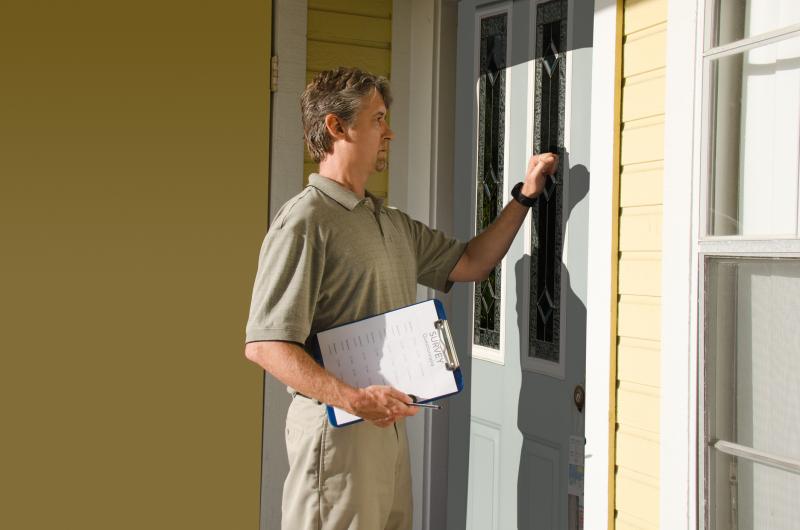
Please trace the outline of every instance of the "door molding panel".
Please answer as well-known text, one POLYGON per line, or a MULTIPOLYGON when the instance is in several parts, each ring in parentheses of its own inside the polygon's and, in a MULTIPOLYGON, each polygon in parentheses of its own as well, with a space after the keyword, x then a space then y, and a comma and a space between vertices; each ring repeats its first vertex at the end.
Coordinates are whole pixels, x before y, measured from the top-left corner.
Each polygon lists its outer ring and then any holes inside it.
POLYGON ((519 478, 523 490, 533 493, 528 503, 520 502, 518 506, 518 528, 536 528, 549 529, 562 528, 558 499, 560 488, 561 455, 559 449, 551 443, 543 443, 530 436, 524 436, 519 478), (542 485, 545 481, 526 483, 531 477, 541 478, 550 475, 550 488, 542 487, 537 489, 537 484, 542 485))
POLYGON ((481 419, 473 418, 470 431, 470 473, 477 477, 469 481, 467 530, 497 530, 499 521, 500 465, 501 426, 481 419))

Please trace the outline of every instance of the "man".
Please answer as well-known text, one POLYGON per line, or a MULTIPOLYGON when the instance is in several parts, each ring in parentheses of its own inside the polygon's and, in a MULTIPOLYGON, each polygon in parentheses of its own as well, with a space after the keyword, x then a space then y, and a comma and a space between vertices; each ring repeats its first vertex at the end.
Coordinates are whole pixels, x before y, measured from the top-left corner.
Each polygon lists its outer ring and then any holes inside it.
POLYGON ((262 245, 247 331, 245 355, 289 387, 293 397, 286 419, 286 439, 290 468, 283 491, 283 529, 410 529, 412 524, 411 481, 404 418, 419 412, 408 395, 388 386, 353 388, 334 377, 312 359, 303 346, 311 335, 334 326, 415 303, 417 282, 445 292, 456 282, 484 280, 507 251, 526 215, 531 199, 541 192, 547 175, 556 171, 558 156, 549 153, 531 157, 522 187, 490 227, 464 245, 390 207, 364 189, 368 176, 386 167, 389 143, 395 137, 385 120, 391 97, 387 80, 355 69, 341 68, 317 74, 302 95, 301 104, 306 144, 313 158, 319 163, 319 174, 311 174, 308 187, 281 207, 262 245), (329 426, 323 404, 334 405, 368 421, 339 429, 329 426))

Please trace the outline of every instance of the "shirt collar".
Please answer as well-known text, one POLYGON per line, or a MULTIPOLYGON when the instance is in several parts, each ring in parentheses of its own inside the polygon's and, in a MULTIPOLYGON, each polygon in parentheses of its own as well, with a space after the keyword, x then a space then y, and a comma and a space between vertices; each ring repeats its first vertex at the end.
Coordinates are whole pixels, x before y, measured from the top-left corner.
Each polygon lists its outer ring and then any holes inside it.
MULTIPOLYGON (((309 185, 313 186, 346 208, 351 211, 361 203, 365 202, 366 198, 362 199, 350 190, 339 184, 333 180, 313 172, 309 177, 309 185)), ((383 199, 372 194, 369 191, 365 190, 366 197, 370 198, 375 206, 376 211, 381 210, 383 203, 383 199)))

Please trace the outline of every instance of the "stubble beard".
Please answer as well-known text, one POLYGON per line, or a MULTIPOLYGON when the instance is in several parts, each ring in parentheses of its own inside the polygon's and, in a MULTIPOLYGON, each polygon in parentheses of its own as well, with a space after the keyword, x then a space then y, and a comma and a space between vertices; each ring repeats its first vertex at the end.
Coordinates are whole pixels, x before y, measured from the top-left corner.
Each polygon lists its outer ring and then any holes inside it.
POLYGON ((379 153, 375 163, 375 170, 376 172, 380 172, 386 169, 387 165, 387 157, 386 159, 387 154, 382 155, 379 153))

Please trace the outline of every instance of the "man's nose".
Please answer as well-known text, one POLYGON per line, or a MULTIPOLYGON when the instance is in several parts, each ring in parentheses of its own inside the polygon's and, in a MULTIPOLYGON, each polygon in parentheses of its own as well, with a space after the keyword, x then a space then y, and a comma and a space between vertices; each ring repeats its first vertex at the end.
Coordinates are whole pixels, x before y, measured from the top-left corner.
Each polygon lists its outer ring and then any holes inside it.
POLYGON ((389 140, 393 140, 395 136, 394 133, 391 128, 387 125, 386 124, 386 129, 383 136, 384 138, 389 140))

